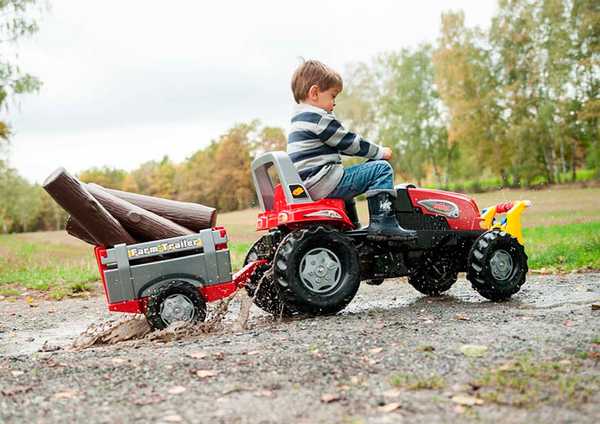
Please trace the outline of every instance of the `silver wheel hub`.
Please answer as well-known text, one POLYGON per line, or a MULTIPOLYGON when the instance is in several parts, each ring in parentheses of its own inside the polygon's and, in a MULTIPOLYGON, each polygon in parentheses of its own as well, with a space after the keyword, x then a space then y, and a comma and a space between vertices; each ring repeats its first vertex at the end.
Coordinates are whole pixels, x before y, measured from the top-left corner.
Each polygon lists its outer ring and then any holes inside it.
POLYGON ((509 278, 512 273, 513 269, 513 263, 511 255, 507 252, 503 250, 497 250, 492 256, 490 260, 490 267, 492 275, 498 280, 505 280, 509 278))
POLYGON ((169 296, 162 302, 160 309, 160 318, 168 325, 178 321, 191 321, 194 316, 194 306, 191 300, 183 294, 177 293, 169 296))
POLYGON ((336 287, 341 280, 342 270, 341 262, 335 253, 328 249, 319 247, 311 250, 305 254, 300 263, 300 278, 302 282, 310 291, 321 294, 330 291, 336 287))

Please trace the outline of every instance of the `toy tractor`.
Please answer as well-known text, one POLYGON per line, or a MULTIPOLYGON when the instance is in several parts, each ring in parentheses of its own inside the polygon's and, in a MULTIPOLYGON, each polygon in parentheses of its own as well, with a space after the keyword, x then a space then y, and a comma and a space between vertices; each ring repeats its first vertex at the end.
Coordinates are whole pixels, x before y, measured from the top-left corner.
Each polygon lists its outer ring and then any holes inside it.
POLYGON ((417 238, 409 241, 373 240, 367 237, 367 231, 358 225, 355 204, 339 199, 312 200, 287 154, 283 152, 269 152, 255 159, 252 165, 253 178, 262 212, 258 214, 257 231, 268 231, 254 243, 246 257, 245 264, 262 261, 245 287, 257 306, 274 315, 310 314, 315 315, 336 313, 346 307, 354 297, 362 280, 372 284, 380 284, 386 279, 406 276, 413 287, 425 295, 438 295, 448 290, 456 281, 459 272, 466 271, 467 278, 477 292, 489 300, 498 301, 506 300, 519 291, 525 281, 528 268, 521 230, 520 215, 530 202, 522 201, 500 204, 480 212, 475 201, 465 195, 436 190, 422 189, 410 184, 397 185, 394 190, 393 210, 400 226, 417 231, 417 238), (505 215, 500 221, 498 214, 505 215))

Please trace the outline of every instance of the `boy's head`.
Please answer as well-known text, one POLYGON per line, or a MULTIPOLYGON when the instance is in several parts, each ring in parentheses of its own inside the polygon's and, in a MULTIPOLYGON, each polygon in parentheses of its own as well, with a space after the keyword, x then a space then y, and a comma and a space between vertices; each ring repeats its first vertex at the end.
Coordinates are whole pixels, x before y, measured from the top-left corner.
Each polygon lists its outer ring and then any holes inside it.
POLYGON ((291 86, 296 103, 307 103, 331 112, 335 106, 335 97, 343 90, 343 82, 341 76, 336 72, 317 60, 310 60, 303 62, 293 74, 291 86))

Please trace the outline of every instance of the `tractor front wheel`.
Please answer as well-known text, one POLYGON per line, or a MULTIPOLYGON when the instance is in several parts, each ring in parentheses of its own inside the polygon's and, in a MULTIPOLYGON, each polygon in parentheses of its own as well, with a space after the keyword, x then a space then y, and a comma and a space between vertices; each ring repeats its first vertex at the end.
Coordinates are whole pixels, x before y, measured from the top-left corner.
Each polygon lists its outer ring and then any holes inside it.
POLYGON ((527 256, 522 245, 508 233, 495 229, 482 234, 474 243, 469 254, 468 262, 467 277, 474 289, 484 297, 493 301, 500 301, 509 299, 512 295, 518 292, 526 280, 526 275, 528 271, 527 256))
POLYGON ((278 286, 281 297, 287 307, 305 314, 316 315, 334 314, 347 306, 356 294, 360 283, 359 261, 358 252, 350 239, 339 232, 325 227, 320 226, 314 228, 297 230, 287 235, 282 241, 274 257, 274 278, 278 286))

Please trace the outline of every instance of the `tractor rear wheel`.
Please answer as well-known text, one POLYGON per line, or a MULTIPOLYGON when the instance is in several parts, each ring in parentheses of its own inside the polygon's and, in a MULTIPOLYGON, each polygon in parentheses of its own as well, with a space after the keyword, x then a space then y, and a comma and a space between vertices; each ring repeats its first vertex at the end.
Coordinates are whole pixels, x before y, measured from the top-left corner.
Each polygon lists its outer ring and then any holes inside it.
POLYGON ((408 277, 408 282, 419 292, 429 296, 437 296, 450 289, 453 284, 457 281, 458 273, 455 263, 449 255, 445 254, 428 254, 426 253, 419 263, 411 271, 408 277))
POLYGON ((471 283, 474 289, 484 297, 493 301, 500 301, 509 299, 512 295, 518 292, 526 280, 526 275, 528 271, 527 256, 522 245, 508 233, 495 229, 483 234, 476 240, 471 249, 468 260, 467 278, 471 283))
POLYGON ((297 230, 287 235, 282 241, 274 257, 274 278, 283 301, 287 307, 305 314, 316 315, 333 314, 345 308, 355 295, 360 283, 359 261, 358 252, 350 239, 339 232, 325 227, 320 226, 312 228, 297 230))

